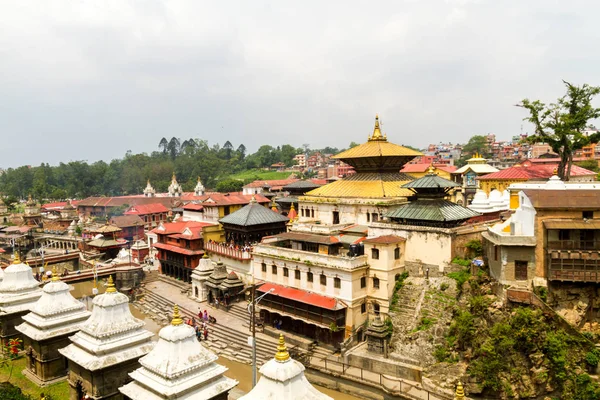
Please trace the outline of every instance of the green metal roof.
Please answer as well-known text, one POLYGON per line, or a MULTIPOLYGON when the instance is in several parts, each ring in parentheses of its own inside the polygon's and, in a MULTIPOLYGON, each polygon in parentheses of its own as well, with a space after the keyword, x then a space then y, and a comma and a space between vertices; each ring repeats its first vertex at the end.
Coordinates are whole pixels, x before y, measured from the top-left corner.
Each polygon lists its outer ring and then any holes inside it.
POLYGON ((465 220, 480 215, 479 213, 449 201, 441 199, 417 199, 417 200, 405 205, 384 215, 389 218, 398 219, 432 221, 450 221, 465 220))
POLYGON ((283 187, 284 190, 297 189, 312 189, 322 186, 309 180, 300 180, 295 182, 294 182, 287 185, 283 187))
POLYGON ((447 179, 441 177, 435 174, 427 174, 427 175, 409 182, 401 186, 402 188, 413 189, 418 189, 447 188, 451 188, 461 186, 454 182, 447 179))
POLYGON ((219 222, 222 223, 241 226, 248 226, 268 224, 286 222, 290 219, 266 207, 255 202, 252 202, 242 208, 220 219, 219 222))

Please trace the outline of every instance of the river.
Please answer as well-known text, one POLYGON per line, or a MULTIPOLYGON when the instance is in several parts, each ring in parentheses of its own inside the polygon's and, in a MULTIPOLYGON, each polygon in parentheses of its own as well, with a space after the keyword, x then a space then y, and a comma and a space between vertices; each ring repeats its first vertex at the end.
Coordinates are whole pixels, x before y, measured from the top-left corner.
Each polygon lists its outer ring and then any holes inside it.
MULTIPOLYGON (((245 392, 251 391, 252 371, 251 365, 233 361, 223 357, 219 357, 218 363, 228 368, 228 371, 224 374, 231 378, 239 381, 237 388, 245 392)), ((87 281, 83 282, 79 282, 69 285, 74 289, 70 292, 75 298, 82 299, 89 306, 92 300, 91 295, 93 287, 92 281, 87 281)), ((135 317, 143 320, 146 324, 145 328, 152 332, 157 333, 161 329, 160 325, 137 309, 130 304, 130 310, 135 317)), ((336 400, 362 400, 357 397, 329 389, 315 385, 314 386, 320 391, 328 395, 336 400)), ((103 293, 105 289, 103 285, 98 285, 99 293, 103 293)))

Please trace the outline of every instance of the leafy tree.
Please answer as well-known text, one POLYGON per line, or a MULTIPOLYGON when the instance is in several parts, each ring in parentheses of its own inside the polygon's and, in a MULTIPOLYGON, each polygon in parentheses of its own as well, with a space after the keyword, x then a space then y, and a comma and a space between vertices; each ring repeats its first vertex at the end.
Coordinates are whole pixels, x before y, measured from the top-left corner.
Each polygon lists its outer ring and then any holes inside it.
POLYGON ((158 148, 161 149, 164 154, 166 154, 168 145, 168 142, 166 138, 164 137, 160 140, 158 148))
POLYGON ((360 145, 358 144, 360 143, 357 143, 353 141, 351 141, 350 145, 349 143, 349 148, 353 148, 360 145))
POLYGON ((573 153, 593 141, 597 141, 599 135, 595 134, 590 137, 586 137, 583 132, 589 120, 600 117, 600 108, 596 108, 591 105, 592 99, 600 93, 600 87, 590 86, 586 84, 579 87, 563 80, 566 87, 567 93, 555 102, 547 105, 538 100, 532 101, 525 99, 517 106, 525 108, 529 112, 529 116, 523 119, 532 123, 536 133, 527 139, 531 142, 546 142, 560 158, 558 169, 558 176, 564 180, 569 180, 571 167, 573 162, 573 153))
POLYGON ((232 155, 233 147, 233 146, 229 140, 224 143, 223 148, 225 152, 225 156, 227 160, 230 160, 232 155))
POLYGON ((172 137, 167 146, 167 150, 170 155, 172 160, 174 160, 178 154, 180 150, 181 145, 179 139, 175 137, 172 137))
POLYGON ((224 193, 229 192, 236 192, 241 191, 244 184, 243 181, 238 180, 234 179, 227 179, 225 180, 219 181, 216 186, 217 193, 218 192, 224 193))
POLYGON ((485 157, 489 156, 489 145, 486 136, 482 135, 476 135, 471 137, 467 143, 463 147, 462 151, 472 157, 476 153, 478 153, 485 157))
POLYGON ((573 163, 578 166, 589 170, 597 173, 600 172, 600 168, 597 160, 591 159, 582 161, 578 162, 573 163))
POLYGON ((240 144, 237 149, 236 151, 238 154, 241 160, 242 160, 245 158, 246 154, 246 147, 243 145, 245 144, 240 144))

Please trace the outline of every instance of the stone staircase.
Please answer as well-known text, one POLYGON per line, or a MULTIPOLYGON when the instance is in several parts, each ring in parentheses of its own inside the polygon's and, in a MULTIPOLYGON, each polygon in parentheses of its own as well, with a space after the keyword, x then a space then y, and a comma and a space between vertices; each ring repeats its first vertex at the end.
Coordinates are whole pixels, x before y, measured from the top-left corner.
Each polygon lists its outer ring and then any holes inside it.
POLYGON ((394 325, 394 334, 398 329, 398 333, 409 331, 415 327, 427 285, 423 282, 415 282, 407 280, 406 284, 402 287, 398 293, 399 297, 397 307, 397 311, 395 311, 392 318, 394 325))
MULTIPOLYGON (((230 326, 222 325, 218 322, 214 324, 209 324, 209 334, 208 341, 202 341, 201 343, 219 355, 222 355, 232 360, 248 364, 251 363, 251 354, 252 350, 246 341, 251 332, 237 330, 230 326)), ((146 314, 154 315, 160 323, 164 325, 168 323, 173 310, 174 302, 158 294, 145 290, 145 298, 133 304, 146 314)), ((271 338, 262 335, 257 338, 257 363, 259 366, 273 357, 278 342, 275 338, 271 338)), ((180 312, 184 318, 197 318, 197 311, 190 310, 180 306, 180 312)), ((244 307, 237 306, 236 313, 244 307)))
POLYGON ((163 274, 158 274, 158 280, 165 283, 169 284, 175 287, 181 291, 181 293, 185 293, 187 294, 191 293, 191 288, 192 288, 190 283, 186 283, 176 279, 163 274))
POLYGON ((157 270, 152 270, 154 271, 146 271, 145 274, 143 281, 142 279, 142 284, 147 284, 158 281, 159 279, 159 274, 157 270))

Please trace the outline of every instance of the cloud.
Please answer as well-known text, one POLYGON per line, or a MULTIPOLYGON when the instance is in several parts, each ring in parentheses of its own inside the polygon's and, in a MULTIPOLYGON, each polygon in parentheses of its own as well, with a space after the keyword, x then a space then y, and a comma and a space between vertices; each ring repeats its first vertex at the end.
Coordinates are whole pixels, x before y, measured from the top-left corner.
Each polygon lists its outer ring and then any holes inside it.
POLYGON ((552 100, 564 93, 560 79, 600 84, 595 47, 599 35, 593 16, 600 5, 541 1, 447 1, 317 2, 287 3, 267 1, 208 2, 188 1, 21 1, 0 4, 0 118, 5 150, 0 167, 82 159, 92 161, 122 157, 126 150, 153 152, 162 136, 196 137, 216 142, 244 143, 252 152, 261 144, 283 144, 344 147, 351 141, 363 142, 371 131, 374 113, 379 112, 391 141, 418 146, 440 141, 465 142, 471 135, 492 132, 505 140, 519 132, 523 113, 512 105, 524 97, 552 100))

